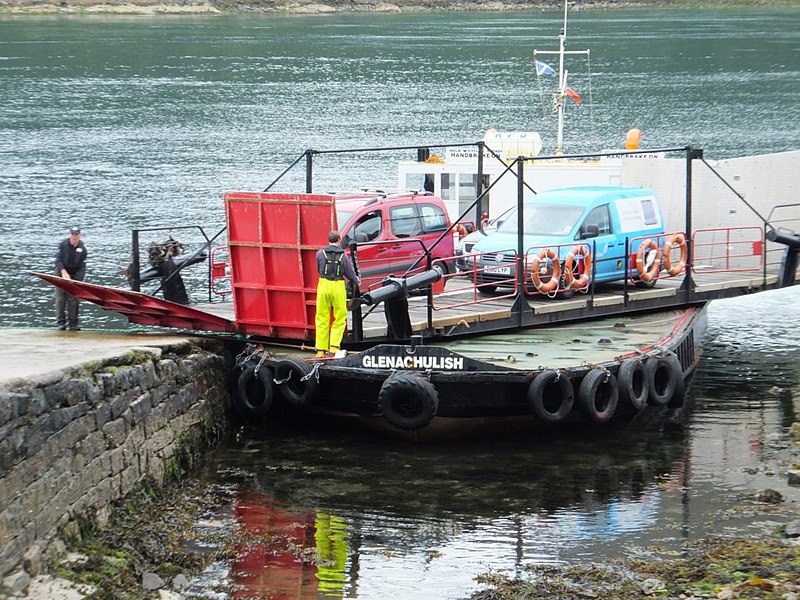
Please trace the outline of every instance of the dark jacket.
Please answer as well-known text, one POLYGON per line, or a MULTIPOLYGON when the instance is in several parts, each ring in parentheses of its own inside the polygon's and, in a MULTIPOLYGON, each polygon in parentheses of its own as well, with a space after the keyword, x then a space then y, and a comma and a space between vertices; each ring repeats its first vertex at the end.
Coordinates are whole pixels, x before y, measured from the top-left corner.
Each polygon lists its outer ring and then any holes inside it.
POLYGON ((87 256, 87 252, 83 240, 79 241, 77 247, 72 246, 69 238, 66 238, 59 243, 55 261, 55 268, 57 276, 61 276, 62 269, 66 269, 72 279, 80 281, 84 279, 86 267, 85 263, 87 256))
POLYGON ((343 249, 336 245, 330 244, 316 253, 316 265, 318 273, 321 278, 336 280, 342 280, 346 277, 351 283, 358 283, 358 278, 349 257, 345 254, 343 249), (325 267, 328 260, 336 264, 340 264, 342 268, 334 270, 332 273, 325 273, 325 267), (326 259, 326 253, 328 258, 326 259))

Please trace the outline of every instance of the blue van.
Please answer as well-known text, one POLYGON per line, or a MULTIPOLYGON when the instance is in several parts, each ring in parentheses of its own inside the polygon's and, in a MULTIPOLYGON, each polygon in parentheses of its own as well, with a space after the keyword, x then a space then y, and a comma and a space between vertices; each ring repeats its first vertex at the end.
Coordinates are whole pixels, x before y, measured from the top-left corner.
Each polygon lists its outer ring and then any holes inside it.
MULTIPOLYGON (((578 289, 586 289, 593 272, 596 283, 625 279, 627 259, 628 271, 638 286, 653 287, 660 265, 660 252, 657 241, 664 233, 662 213, 654 192, 647 189, 613 186, 584 186, 546 191, 524 200, 524 243, 526 272, 526 292, 562 292, 568 295, 578 289)), ((514 286, 517 249, 518 218, 516 207, 495 231, 476 243, 471 250, 475 279, 480 291, 491 292, 500 286, 514 286)))

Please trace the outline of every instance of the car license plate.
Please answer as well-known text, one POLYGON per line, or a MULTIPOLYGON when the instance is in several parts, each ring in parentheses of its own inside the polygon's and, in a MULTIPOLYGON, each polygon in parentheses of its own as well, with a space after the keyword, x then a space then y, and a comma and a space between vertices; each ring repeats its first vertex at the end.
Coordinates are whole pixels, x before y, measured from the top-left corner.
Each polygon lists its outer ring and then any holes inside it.
POLYGON ((487 267, 484 269, 485 273, 499 274, 504 275, 511 275, 511 266, 499 266, 497 267, 487 267))

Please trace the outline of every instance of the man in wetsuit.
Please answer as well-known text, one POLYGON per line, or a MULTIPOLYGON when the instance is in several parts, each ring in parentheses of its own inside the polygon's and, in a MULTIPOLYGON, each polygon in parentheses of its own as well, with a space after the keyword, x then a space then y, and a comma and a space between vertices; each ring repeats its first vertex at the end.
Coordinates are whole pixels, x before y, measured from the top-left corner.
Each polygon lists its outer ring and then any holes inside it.
MULTIPOLYGON (((74 226, 70 228, 70 236, 62 240, 58 247, 55 262, 55 274, 63 278, 83 281, 85 274, 87 253, 84 243, 81 239, 81 232, 79 227, 74 226)), ((60 330, 65 330, 69 328, 72 332, 80 329, 78 323, 78 298, 65 292, 57 287, 55 303, 57 325, 60 330)))
POLYGON ((339 245, 340 237, 339 232, 331 231, 328 236, 329 245, 316 253, 316 266, 320 277, 317 288, 315 325, 316 331, 316 356, 336 355, 339 351, 346 324, 347 316, 345 278, 356 285, 360 285, 360 280, 356 274, 351 261, 339 245), (331 311, 335 319, 331 325, 330 319, 331 311))

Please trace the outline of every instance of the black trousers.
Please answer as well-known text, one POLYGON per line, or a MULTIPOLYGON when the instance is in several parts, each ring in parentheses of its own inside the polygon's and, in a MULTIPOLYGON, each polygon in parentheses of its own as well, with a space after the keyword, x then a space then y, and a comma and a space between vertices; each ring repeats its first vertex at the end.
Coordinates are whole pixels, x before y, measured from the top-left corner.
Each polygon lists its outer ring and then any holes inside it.
POLYGON ((55 300, 56 320, 58 326, 68 326, 72 328, 78 327, 78 313, 79 299, 76 297, 56 287, 55 294, 55 300))

